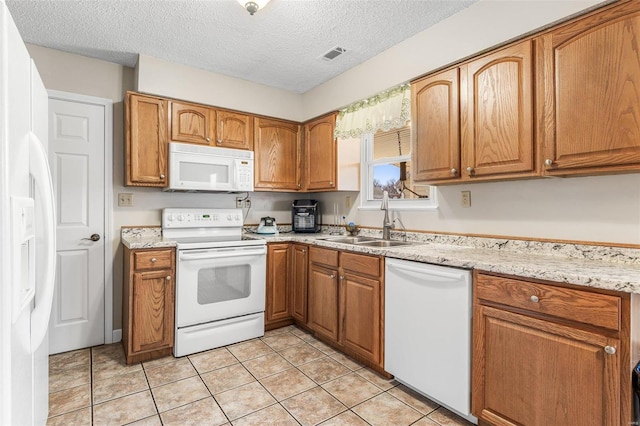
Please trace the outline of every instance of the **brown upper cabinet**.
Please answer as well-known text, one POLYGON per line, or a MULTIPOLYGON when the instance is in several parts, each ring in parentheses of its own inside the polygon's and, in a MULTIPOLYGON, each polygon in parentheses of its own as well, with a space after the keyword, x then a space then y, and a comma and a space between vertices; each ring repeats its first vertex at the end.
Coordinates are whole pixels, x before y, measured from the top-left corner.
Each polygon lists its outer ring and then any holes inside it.
POLYGON ((201 105, 172 101, 171 106, 171 141, 189 143, 248 150, 253 149, 253 119, 250 115, 217 109, 201 105))
POLYGON ((451 69, 420 79, 412 84, 412 150, 416 181, 425 181, 438 183, 529 176, 536 172, 533 124, 534 120, 533 95, 533 67, 532 40, 526 40, 451 69))
POLYGON ((304 189, 308 191, 328 191, 335 190, 337 186, 337 142, 334 135, 336 119, 337 114, 333 113, 306 123, 304 124, 305 171, 305 178, 304 189))
POLYGON ((215 110, 216 139, 216 146, 227 148, 253 150, 253 117, 245 114, 222 110, 215 110))
POLYGON ((206 145, 210 145, 215 132, 215 110, 201 105, 172 101, 171 104, 171 141, 206 145))
POLYGON ((632 171, 640 171, 640 64, 638 46, 640 35, 640 1, 628 1, 592 14, 555 29, 539 38, 541 67, 538 76, 540 84, 538 102, 542 107, 543 115, 540 121, 540 132, 544 141, 544 175, 590 174, 632 171))
POLYGON ((482 57, 461 66, 461 103, 462 175, 464 179, 498 178, 506 176, 515 177, 521 174, 529 175, 536 170, 534 158, 534 148, 533 67, 532 40, 527 40, 482 57))
POLYGON ((126 138, 125 147, 125 185, 134 186, 165 187, 168 182, 167 162, 168 150, 168 129, 167 125, 168 101, 161 98, 128 92, 126 96, 125 131, 126 138))
POLYGON ((254 143, 255 147, 254 170, 254 187, 256 191, 264 190, 297 191, 302 188, 301 171, 301 133, 299 124, 287 121, 255 117, 255 131, 254 143))
POLYGON ((455 68, 421 79, 411 85, 412 118, 412 164, 415 181, 437 181, 460 178, 460 141, 459 118, 459 69, 455 68))

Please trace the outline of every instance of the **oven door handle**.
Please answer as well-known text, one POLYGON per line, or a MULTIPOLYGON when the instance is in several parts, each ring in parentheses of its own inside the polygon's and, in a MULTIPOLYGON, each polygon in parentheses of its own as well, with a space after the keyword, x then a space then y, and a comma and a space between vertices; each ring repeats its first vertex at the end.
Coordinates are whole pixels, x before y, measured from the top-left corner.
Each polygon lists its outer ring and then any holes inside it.
POLYGON ((257 250, 248 250, 226 251, 218 251, 200 252, 200 254, 179 253, 179 260, 194 260, 215 259, 233 257, 239 257, 259 255, 264 255, 266 252, 265 248, 257 250))

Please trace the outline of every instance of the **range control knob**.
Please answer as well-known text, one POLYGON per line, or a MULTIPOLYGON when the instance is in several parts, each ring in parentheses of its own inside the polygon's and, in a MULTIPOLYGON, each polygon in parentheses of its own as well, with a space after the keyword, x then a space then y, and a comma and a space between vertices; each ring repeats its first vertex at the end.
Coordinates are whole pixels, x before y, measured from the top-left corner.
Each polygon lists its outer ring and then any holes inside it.
POLYGON ((234 218, 236 219, 234 220, 240 220, 240 215, 236 214, 234 218))
POLYGON ((228 215, 227 218, 228 221, 231 221, 232 220, 232 216, 230 215, 228 215))
POLYGON ((169 221, 169 222, 174 220, 174 216, 173 214, 169 214, 168 216, 167 214, 167 221, 169 221))
POLYGON ((177 218, 178 221, 182 221, 184 220, 184 216, 182 215, 178 215, 177 218))

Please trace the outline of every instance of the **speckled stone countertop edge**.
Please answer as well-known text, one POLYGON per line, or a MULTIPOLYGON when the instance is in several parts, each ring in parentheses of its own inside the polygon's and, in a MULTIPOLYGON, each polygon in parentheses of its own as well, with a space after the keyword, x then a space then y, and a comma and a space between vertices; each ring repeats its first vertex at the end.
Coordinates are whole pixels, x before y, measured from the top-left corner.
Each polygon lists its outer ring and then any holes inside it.
MULTIPOLYGON (((262 235, 250 233, 245 235, 273 242, 297 242, 330 248, 465 269, 471 269, 516 276, 631 293, 640 293, 640 250, 601 246, 586 246, 523 241, 443 236, 439 239, 432 234, 425 234, 428 238, 418 241, 413 234, 406 237, 413 245, 384 248, 366 247, 329 241, 324 239, 331 235, 325 234, 296 234, 284 232, 278 235, 262 235)), ((175 247, 177 242, 162 237, 160 228, 123 228, 121 239, 125 246, 132 249, 175 247)), ((402 239, 402 235, 393 234, 392 239, 402 239)))

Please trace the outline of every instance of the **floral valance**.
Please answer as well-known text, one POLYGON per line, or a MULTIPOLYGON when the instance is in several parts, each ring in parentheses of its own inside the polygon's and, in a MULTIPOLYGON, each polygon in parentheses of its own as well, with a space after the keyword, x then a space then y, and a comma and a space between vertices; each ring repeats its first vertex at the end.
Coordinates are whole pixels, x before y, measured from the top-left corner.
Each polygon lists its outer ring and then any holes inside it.
POLYGON ((406 83, 352 104, 338 113, 335 132, 335 138, 356 138, 365 133, 374 133, 379 130, 387 131, 396 128, 404 127, 410 118, 410 84, 406 83))

